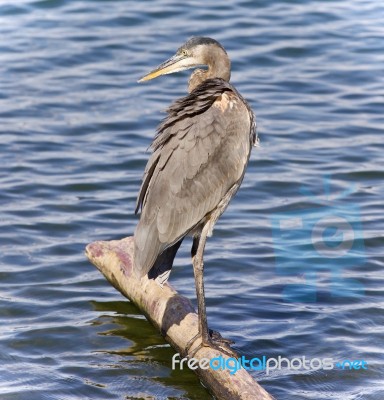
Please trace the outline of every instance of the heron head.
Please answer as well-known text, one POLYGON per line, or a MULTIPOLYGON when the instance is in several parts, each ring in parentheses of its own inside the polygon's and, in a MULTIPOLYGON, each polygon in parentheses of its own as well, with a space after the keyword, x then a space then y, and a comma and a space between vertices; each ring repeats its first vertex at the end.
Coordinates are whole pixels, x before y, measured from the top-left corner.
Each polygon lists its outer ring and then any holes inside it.
MULTIPOLYGON (((229 71, 230 67, 229 59, 224 48, 222 47, 220 43, 213 39, 205 37, 194 37, 190 39, 177 50, 176 54, 161 64, 156 68, 141 78, 138 82, 148 81, 162 75, 169 74, 201 66, 207 66, 211 69, 222 61, 225 60, 228 65, 226 67, 229 71)), ((218 74, 217 77, 221 77, 218 74)))

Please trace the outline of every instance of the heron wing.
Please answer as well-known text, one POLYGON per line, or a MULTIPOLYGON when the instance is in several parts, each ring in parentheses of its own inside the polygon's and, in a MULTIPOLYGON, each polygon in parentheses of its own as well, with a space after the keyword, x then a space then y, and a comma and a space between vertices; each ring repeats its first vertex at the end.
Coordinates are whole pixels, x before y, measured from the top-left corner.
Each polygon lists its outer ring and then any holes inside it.
POLYGON ((169 114, 159 129, 152 146, 154 151, 147 165, 138 199, 137 207, 142 207, 142 214, 135 233, 135 264, 142 275, 148 273, 158 256, 167 248, 177 242, 202 222, 217 206, 232 186, 236 184, 240 185, 249 157, 253 135, 253 115, 246 103, 230 84, 220 79, 215 79, 206 82, 188 96, 178 101, 168 110, 169 114))

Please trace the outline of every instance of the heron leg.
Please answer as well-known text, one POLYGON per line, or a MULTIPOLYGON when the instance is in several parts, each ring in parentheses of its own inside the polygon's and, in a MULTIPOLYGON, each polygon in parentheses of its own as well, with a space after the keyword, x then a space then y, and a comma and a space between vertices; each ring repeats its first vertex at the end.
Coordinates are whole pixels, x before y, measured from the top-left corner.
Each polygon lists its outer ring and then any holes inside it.
POLYGON ((203 257, 207 236, 207 223, 203 229, 200 236, 195 236, 193 240, 192 253, 192 258, 195 281, 196 292, 197 298, 198 314, 199 322, 199 334, 201 337, 202 345, 208 345, 209 347, 210 341, 207 320, 205 300, 204 283, 203 277, 204 269, 204 262, 203 257))
POLYGON ((192 356, 203 346, 215 348, 231 356, 231 357, 235 354, 229 346, 233 342, 224 338, 217 332, 208 329, 206 310, 203 274, 204 270, 204 262, 203 258, 207 237, 212 228, 210 222, 207 222, 203 228, 200 236, 194 236, 191 252, 192 257, 195 280, 198 310, 198 325, 199 333, 189 342, 186 348, 187 355, 191 346, 198 337, 201 337, 201 342, 193 352, 192 356))

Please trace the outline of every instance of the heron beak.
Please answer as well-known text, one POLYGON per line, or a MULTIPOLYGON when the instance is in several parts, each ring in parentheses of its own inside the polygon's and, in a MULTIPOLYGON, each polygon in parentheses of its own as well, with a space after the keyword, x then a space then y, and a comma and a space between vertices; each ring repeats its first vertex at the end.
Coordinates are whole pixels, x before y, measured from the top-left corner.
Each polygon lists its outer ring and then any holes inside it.
POLYGON ((167 60, 149 73, 144 76, 138 80, 139 83, 150 80, 162 75, 169 74, 187 69, 194 66, 187 62, 188 57, 184 55, 179 55, 177 54, 167 60))

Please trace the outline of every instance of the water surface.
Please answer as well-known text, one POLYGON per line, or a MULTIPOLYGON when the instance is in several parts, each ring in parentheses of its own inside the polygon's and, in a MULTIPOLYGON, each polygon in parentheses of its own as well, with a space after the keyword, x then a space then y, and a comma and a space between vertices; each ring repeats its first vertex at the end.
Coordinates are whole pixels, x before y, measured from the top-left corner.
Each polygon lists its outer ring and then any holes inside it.
MULTIPOLYGON (((191 371, 171 371, 171 358, 174 353, 138 310, 117 292, 84 257, 84 246, 91 241, 115 239, 131 235, 136 224, 135 201, 148 155, 146 150, 168 103, 185 94, 188 73, 180 73, 138 86, 136 79, 168 57, 191 35, 211 36, 221 41, 232 59, 232 81, 256 111, 262 147, 254 150, 243 186, 214 231, 206 250, 206 289, 209 325, 235 341, 237 350, 248 357, 325 358, 366 360, 368 370, 297 371, 251 372, 276 399, 307 399, 380 400, 384 398, 383 369, 384 280, 383 267, 383 121, 384 5, 378 1, 290 1, 174 2, 20 0, 19 2, 0 1, 0 143, 2 166, 0 173, 0 303, 0 392, 2 400, 81 399, 207 399, 211 398, 191 371)), ((170 282, 183 294, 195 300, 188 241, 180 252, 170 282)))

